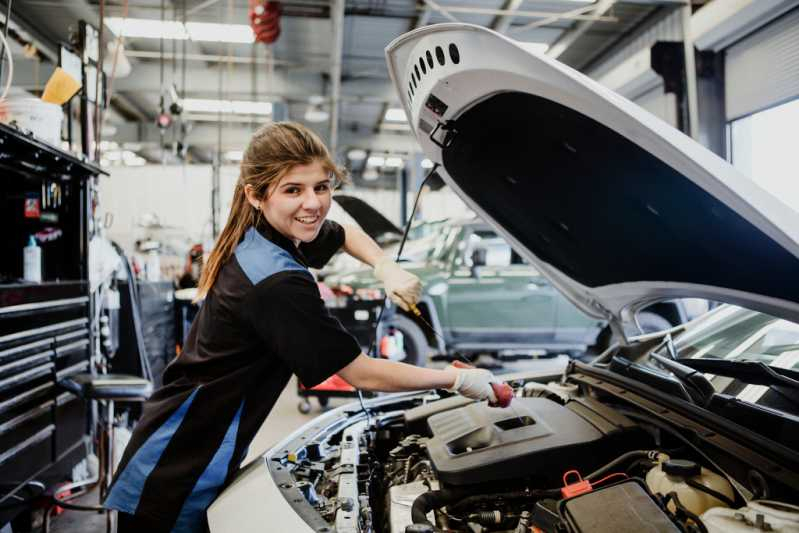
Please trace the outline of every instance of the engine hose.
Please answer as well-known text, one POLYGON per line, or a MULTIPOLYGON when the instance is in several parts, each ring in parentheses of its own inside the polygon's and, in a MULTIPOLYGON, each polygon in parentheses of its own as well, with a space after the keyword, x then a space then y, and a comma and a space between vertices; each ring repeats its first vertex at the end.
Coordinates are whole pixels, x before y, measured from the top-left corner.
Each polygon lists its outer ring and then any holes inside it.
POLYGON ((432 525, 426 516, 428 512, 461 500, 470 494, 465 489, 448 488, 430 491, 421 494, 414 500, 411 510, 411 516, 414 524, 421 524, 432 525))
POLYGON ((472 490, 449 488, 424 492, 415 499, 411 511, 413 524, 427 524, 432 526, 426 516, 428 512, 446 506, 452 506, 448 509, 452 512, 456 509, 465 506, 473 507, 482 502, 492 502, 498 499, 507 500, 536 499, 557 497, 560 493, 560 489, 553 489, 526 491, 519 491, 500 493, 477 495, 472 494, 472 490))
POLYGON ((545 489, 488 494, 467 496, 450 506, 449 511, 456 512, 464 507, 471 508, 485 502, 493 503, 497 500, 524 500, 531 499, 560 498, 560 487, 553 489, 545 489))
POLYGON ((592 480, 605 475, 609 473, 613 470, 629 461, 636 459, 640 459, 649 457, 651 453, 657 453, 656 451, 642 450, 633 450, 622 455, 588 475, 585 479, 592 480))

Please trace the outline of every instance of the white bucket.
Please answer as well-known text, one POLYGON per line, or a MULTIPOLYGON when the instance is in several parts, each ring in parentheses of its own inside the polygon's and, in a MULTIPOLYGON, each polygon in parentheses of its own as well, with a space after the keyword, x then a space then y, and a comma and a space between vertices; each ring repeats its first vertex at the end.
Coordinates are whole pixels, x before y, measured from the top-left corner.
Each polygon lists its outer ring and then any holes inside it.
POLYGON ((63 118, 63 110, 60 106, 33 98, 10 98, 8 102, 9 121, 14 121, 22 130, 29 130, 38 138, 56 146, 61 146, 61 125, 63 118))

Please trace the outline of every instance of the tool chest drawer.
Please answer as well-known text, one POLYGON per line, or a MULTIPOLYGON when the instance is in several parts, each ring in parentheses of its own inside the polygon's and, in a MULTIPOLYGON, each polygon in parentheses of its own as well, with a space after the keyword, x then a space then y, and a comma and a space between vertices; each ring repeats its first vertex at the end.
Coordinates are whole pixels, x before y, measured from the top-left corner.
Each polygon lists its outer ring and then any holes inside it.
POLYGON ((85 294, 86 284, 82 282, 10 286, 0 286, 0 480, 3 480, 0 503, 9 497, 14 488, 48 469, 83 440, 87 432, 87 410, 84 402, 57 387, 58 380, 90 369, 91 339, 88 298, 85 294))

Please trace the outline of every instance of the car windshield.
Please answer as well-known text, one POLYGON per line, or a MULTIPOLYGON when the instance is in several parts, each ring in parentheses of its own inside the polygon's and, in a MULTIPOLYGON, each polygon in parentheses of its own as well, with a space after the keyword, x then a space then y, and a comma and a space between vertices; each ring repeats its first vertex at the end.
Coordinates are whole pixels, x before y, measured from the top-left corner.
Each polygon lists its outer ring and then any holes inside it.
POLYGON ((680 358, 711 358, 762 362, 771 366, 793 369, 799 369, 799 324, 754 311, 730 306, 719 310, 716 316, 708 317, 698 324, 696 329, 688 332, 675 343, 680 358))

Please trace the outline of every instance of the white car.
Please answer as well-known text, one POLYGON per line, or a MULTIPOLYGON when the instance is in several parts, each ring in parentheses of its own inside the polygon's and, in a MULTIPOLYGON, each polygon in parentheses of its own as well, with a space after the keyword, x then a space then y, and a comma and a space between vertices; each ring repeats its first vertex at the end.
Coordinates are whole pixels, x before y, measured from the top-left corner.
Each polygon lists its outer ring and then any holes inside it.
MULTIPOLYGON (((705 148, 638 107, 577 72, 518 43, 482 27, 448 24, 422 28, 398 38, 386 48, 389 69, 415 135, 441 178, 586 314, 608 321, 624 343, 611 347, 591 365, 573 361, 562 376, 523 375, 509 378, 518 395, 507 409, 499 409, 440 392, 388 396, 336 409, 309 423, 241 472, 208 512, 213 532, 308 531, 328 532, 539 531, 552 532, 799 531, 799 377, 791 365, 736 359, 735 352, 750 336, 738 334, 723 310, 671 331, 638 338, 625 338, 622 323, 648 304, 663 298, 702 298, 744 306, 752 324, 799 323, 799 217, 705 148), (764 388, 743 397, 727 388, 732 382, 764 388), (779 403, 764 403, 767 394, 776 396, 779 403), (715 327, 711 343, 702 332, 715 327)), ((796 357, 799 339, 785 331, 775 359, 796 357)))

